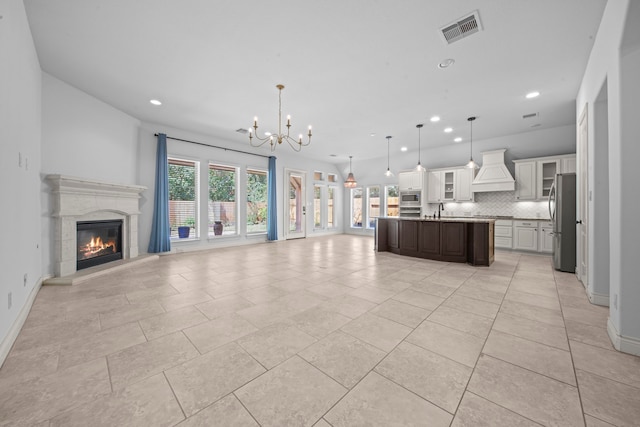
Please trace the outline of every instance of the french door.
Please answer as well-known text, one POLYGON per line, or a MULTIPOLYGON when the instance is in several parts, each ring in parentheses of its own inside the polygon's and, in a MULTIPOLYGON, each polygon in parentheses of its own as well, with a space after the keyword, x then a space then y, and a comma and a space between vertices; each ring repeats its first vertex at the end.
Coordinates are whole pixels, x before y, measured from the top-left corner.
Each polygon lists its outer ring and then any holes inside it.
POLYGON ((306 172, 287 169, 285 169, 285 216, 285 239, 306 238, 306 197, 305 192, 306 172))
POLYGON ((579 216, 576 226, 579 243, 577 244, 578 252, 576 273, 578 278, 586 288, 588 285, 588 195, 589 186, 587 169, 588 167, 588 126, 587 105, 585 104, 578 123, 578 147, 580 163, 579 172, 579 194, 578 198, 579 202, 578 208, 579 216))

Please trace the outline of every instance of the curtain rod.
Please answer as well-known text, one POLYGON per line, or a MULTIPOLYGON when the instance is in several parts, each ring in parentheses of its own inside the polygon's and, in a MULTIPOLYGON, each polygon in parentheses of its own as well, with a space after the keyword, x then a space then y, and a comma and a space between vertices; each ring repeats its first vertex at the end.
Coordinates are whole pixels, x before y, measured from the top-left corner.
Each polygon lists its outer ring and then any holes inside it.
MULTIPOLYGON (((168 136, 165 137, 168 139, 200 145, 212 148, 222 149, 222 150, 235 152, 245 154, 262 157, 267 158, 272 157, 270 156, 238 150, 224 147, 216 146, 199 142, 182 139, 168 136)), ((157 132, 154 136, 158 136, 157 132)))

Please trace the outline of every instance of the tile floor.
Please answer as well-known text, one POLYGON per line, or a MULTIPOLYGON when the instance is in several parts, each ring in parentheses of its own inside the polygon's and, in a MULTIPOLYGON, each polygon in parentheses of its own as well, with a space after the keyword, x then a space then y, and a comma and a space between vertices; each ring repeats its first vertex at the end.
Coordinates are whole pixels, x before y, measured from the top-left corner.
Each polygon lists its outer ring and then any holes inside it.
POLYGON ((606 334, 607 309, 591 305, 573 275, 553 271, 549 257, 498 251, 494 265, 486 268, 401 257, 388 253, 374 253, 372 238, 339 235, 166 256, 72 287, 43 287, 11 352, 0 371, 0 426, 129 426, 394 426, 621 426, 640 425, 640 358, 615 352, 606 334))

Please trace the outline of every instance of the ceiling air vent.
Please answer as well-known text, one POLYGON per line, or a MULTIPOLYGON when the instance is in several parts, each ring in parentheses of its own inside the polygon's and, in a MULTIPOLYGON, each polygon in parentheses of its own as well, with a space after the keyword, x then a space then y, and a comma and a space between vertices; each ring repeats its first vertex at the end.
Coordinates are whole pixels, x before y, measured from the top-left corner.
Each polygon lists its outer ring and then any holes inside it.
POLYGON ((526 114, 521 117, 524 119, 529 119, 538 117, 539 113, 529 113, 531 114, 526 114))
POLYGON ((248 130, 244 128, 239 128, 235 131, 242 134, 247 134, 248 132, 248 130))
POLYGON ((449 44, 476 33, 482 29, 482 25, 481 25, 478 11, 477 10, 464 17, 459 19, 452 23, 448 24, 440 29, 441 34, 445 42, 449 44))

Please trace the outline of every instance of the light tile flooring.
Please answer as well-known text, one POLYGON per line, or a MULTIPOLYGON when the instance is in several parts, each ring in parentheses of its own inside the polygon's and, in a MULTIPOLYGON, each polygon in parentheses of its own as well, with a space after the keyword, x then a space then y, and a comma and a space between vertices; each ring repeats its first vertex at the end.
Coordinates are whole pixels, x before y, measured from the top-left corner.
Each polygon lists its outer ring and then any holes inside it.
POLYGON ((436 262, 374 252, 372 238, 340 235, 166 256, 72 287, 43 287, 10 354, 0 372, 0 425, 52 426, 259 426, 382 426, 405 425, 444 426, 640 426, 640 359, 614 351, 606 334, 607 309, 590 304, 574 275, 553 271, 549 257, 499 251, 491 268, 436 262))

